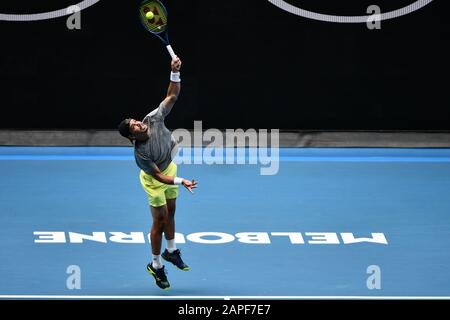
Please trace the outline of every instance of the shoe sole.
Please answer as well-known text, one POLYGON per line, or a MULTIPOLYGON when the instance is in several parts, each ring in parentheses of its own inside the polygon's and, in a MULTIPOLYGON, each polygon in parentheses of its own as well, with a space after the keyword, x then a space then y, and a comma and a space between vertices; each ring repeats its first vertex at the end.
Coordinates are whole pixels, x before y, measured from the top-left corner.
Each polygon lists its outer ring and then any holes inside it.
POLYGON ((171 261, 166 258, 162 255, 160 256, 166 261, 171 263, 175 266, 180 270, 185 271, 189 271, 190 269, 190 267, 182 268, 180 268, 175 264, 171 261))
POLYGON ((170 288, 170 286, 165 288, 162 288, 157 284, 156 275, 151 269, 147 268, 147 272, 151 275, 153 276, 155 283, 155 285, 159 288, 163 290, 169 290, 170 288))

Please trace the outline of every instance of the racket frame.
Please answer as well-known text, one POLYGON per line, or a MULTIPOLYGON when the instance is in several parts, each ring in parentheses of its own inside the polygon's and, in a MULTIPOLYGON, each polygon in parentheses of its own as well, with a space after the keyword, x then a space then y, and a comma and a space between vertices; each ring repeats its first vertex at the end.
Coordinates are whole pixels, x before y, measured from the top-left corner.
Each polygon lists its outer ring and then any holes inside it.
POLYGON ((167 21, 164 30, 160 32, 155 32, 148 28, 148 27, 144 21, 146 18, 141 12, 141 8, 146 4, 153 2, 156 2, 164 12, 163 13, 166 17, 167 20, 168 18, 168 12, 164 5, 158 0, 146 0, 142 2, 141 3, 139 7, 139 14, 141 23, 147 31, 158 37, 166 46, 166 48, 168 51, 172 59, 176 59, 178 57, 177 56, 174 51, 170 44, 168 30, 168 23, 167 21))

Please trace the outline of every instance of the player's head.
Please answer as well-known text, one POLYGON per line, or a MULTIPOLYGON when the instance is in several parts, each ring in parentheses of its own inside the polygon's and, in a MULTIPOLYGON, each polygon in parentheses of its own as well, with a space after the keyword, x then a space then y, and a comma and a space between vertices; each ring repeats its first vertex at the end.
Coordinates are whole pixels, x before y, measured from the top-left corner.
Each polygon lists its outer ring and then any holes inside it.
POLYGON ((123 137, 128 138, 132 143, 133 141, 134 140, 144 140, 149 137, 148 136, 147 134, 148 126, 144 123, 140 121, 135 120, 135 119, 128 118, 124 120, 119 124, 118 129, 120 133, 123 137))

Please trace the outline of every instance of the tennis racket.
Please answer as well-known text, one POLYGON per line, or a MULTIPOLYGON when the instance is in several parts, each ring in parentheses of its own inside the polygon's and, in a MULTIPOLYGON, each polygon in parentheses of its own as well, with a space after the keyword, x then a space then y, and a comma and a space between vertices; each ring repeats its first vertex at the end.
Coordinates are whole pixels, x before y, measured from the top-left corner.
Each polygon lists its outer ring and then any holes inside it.
POLYGON ((169 42, 168 27, 168 14, 166 9, 160 1, 156 0, 146 0, 141 3, 139 11, 140 15, 140 19, 143 25, 148 31, 156 36, 165 44, 168 51, 173 60, 177 58, 177 57, 169 42), (147 18, 147 14, 150 10, 153 14, 153 17, 150 19, 147 18))

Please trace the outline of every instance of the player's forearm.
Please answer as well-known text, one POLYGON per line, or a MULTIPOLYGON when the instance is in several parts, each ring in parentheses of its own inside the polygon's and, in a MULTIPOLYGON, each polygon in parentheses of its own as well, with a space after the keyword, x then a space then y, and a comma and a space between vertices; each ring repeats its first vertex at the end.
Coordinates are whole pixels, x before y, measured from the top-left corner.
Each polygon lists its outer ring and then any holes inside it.
POLYGON ((177 99, 180 93, 181 89, 181 83, 179 82, 173 82, 171 81, 169 85, 168 91, 167 93, 167 97, 170 97, 174 99, 175 100, 177 99))
POLYGON ((167 98, 169 98, 174 102, 176 101, 179 95, 181 88, 181 80, 180 71, 181 65, 181 61, 178 57, 174 59, 173 59, 171 63, 170 83, 169 86, 167 94, 167 98))
POLYGON ((164 184, 173 185, 174 183, 174 177, 164 175, 161 173, 155 173, 154 176, 155 179, 160 182, 164 184))

